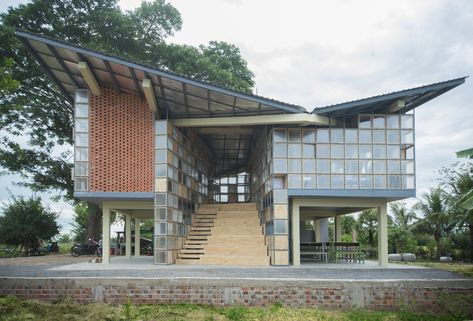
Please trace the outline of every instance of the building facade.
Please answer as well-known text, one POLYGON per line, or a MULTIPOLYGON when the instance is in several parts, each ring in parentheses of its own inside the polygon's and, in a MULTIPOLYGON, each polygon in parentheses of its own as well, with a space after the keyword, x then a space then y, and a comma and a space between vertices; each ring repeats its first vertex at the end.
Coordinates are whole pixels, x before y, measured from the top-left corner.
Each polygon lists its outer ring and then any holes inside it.
MULTIPOLYGON (((74 102, 74 177, 75 197, 101 206, 103 210, 103 245, 107 250, 110 246, 110 216, 113 211, 126 216, 126 255, 131 257, 132 221, 136 228, 135 243, 139 244, 139 226, 142 219, 154 219, 153 255, 155 264, 172 264, 181 262, 186 244, 197 249, 196 231, 202 230, 231 232, 231 224, 249 224, 251 213, 246 209, 253 207, 258 220, 255 238, 264 240, 264 254, 271 265, 300 265, 301 221, 313 221, 316 241, 326 241, 327 217, 335 218, 335 241, 341 241, 341 216, 371 208, 378 208, 378 263, 387 264, 387 202, 415 196, 415 108, 464 82, 465 78, 461 78, 325 107, 316 108, 309 112, 303 107, 238 92, 45 37, 23 32, 16 33, 60 88, 74 102), (200 224, 197 220, 198 215, 215 215, 220 211, 225 211, 225 226, 200 224), (248 204, 240 209, 233 204, 248 204)), ((207 237, 197 252, 204 256, 210 247, 207 237)), ((109 251, 104 251, 103 263, 111 261, 109 251)), ((140 256, 139 245, 134 254, 140 256)))

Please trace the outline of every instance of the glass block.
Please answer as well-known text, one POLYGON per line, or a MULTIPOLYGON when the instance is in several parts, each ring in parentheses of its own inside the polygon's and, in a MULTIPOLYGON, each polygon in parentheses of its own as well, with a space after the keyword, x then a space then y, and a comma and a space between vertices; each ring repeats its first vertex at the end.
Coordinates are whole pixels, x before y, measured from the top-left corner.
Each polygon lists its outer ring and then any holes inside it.
POLYGON ((302 172, 305 173, 315 173, 315 160, 313 159, 304 159, 302 162, 302 172))
POLYGON ((331 173, 334 174, 343 174, 344 172, 344 161, 342 160, 332 160, 331 163, 331 173))
POLYGON ((413 115, 401 115, 401 128, 406 129, 413 129, 414 127, 414 122, 413 115))
POLYGON ((330 187, 330 175, 317 175, 317 185, 318 189, 329 189, 330 187))
POLYGON ((386 189, 386 176, 384 175, 374 175, 374 188, 377 189, 386 189))
POLYGON ((359 115, 359 122, 358 127, 361 128, 371 128, 371 115, 359 115))
POLYGON ((398 160, 388 160, 387 165, 387 169, 388 174, 396 174, 400 173, 400 161, 398 160))
POLYGON ((315 145, 307 144, 303 144, 303 148, 302 153, 303 158, 315 158, 315 145))
POLYGON ((373 115, 372 124, 373 124, 373 128, 385 128, 385 119, 384 115, 373 115))
POLYGON ((399 175, 388 175, 388 188, 391 189, 400 189, 401 187, 401 176, 399 175))
POLYGON ((373 145, 373 158, 378 159, 385 159, 386 157, 386 146, 384 145, 373 145))
POLYGON ((158 206, 165 206, 166 204, 166 198, 167 194, 165 193, 156 193, 155 196, 155 204, 158 206))
POLYGON ((317 144, 316 151, 316 157, 319 158, 330 158, 330 145, 326 144, 317 144))
POLYGON ((74 180, 74 184, 76 192, 77 191, 87 191, 88 189, 88 178, 80 178, 76 177, 74 180))
POLYGON ((373 163, 373 170, 375 174, 385 174, 386 172, 386 161, 384 160, 374 160, 373 163))
POLYGON ((317 173, 330 173, 330 161, 328 160, 324 160, 318 159, 317 162, 317 173))
POLYGON ((154 256, 156 265, 157 264, 165 264, 166 262, 166 251, 155 251, 154 256))
POLYGON ((360 160, 359 163, 359 170, 361 174, 371 174, 372 172, 372 161, 370 160, 360 160))
POLYGON ((155 248, 159 250, 165 250, 167 247, 167 241, 166 243, 167 237, 158 236, 160 237, 155 237, 155 242, 156 246, 155 248))
POLYGON ((338 144, 332 144, 331 147, 331 158, 344 158, 344 145, 338 144))
POLYGON ((372 145, 359 145, 359 158, 362 159, 367 159, 372 158, 372 145))
POLYGON ((329 130, 327 129, 318 129, 317 132, 316 139, 317 143, 329 143, 329 130))
POLYGON ((88 90, 76 90, 75 93, 75 102, 78 103, 88 103, 88 90))
POLYGON ((285 143, 276 143, 274 144, 273 145, 273 156, 276 158, 287 158, 287 144, 285 143))
POLYGON ((75 132, 88 132, 89 128, 89 123, 88 119, 78 118, 79 119, 75 119, 75 126, 74 128, 75 132))
POLYGON ((346 160, 345 163, 345 172, 348 173, 354 173, 352 174, 358 173, 358 160, 346 160))
POLYGON ((331 143, 344 143, 344 134, 343 129, 332 129, 330 130, 331 134, 331 143))
POLYGON ((89 145, 89 134, 87 133, 75 133, 75 140, 74 142, 75 146, 80 147, 88 147, 89 145))
POLYGON ((288 202, 287 189, 275 189, 274 191, 273 189, 274 203, 285 204, 288 202))
POLYGON ((359 177, 359 181, 360 189, 372 189, 372 176, 370 175, 360 175, 359 177))
POLYGON ((403 175, 402 178, 402 188, 405 189, 414 189, 415 187, 415 182, 414 175, 403 175))
POLYGON ((401 154, 402 157, 400 158, 407 159, 414 159, 414 147, 410 147, 408 148, 402 149, 401 154))
POLYGON ((413 144, 414 142, 414 135, 412 130, 401 130, 401 144, 413 144))
POLYGON ((156 164, 155 167, 155 177, 166 177, 167 175, 167 164, 156 164))
POLYGON ((220 193, 228 193, 228 186, 223 185, 221 186, 220 187, 220 193))
POLYGON ((345 158, 358 158, 358 145, 345 145, 345 158))
POLYGON ((400 127, 399 124, 399 115, 388 115, 387 118, 387 128, 396 129, 398 129, 400 127))
POLYGON ((155 121, 155 134, 158 135, 167 135, 168 131, 168 122, 164 120, 162 121, 155 121))
POLYGON ((354 144, 358 143, 358 130, 354 129, 345 129, 345 143, 350 144, 348 143, 352 143, 354 144))
POLYGON ((75 148, 75 152, 74 157, 75 157, 75 161, 88 161, 88 148, 75 148))
POLYGON ((331 188, 336 189, 334 188, 341 189, 339 188, 344 188, 344 176, 342 175, 332 175, 331 178, 331 188))
POLYGON ((288 221, 286 220, 274 220, 274 233, 277 234, 287 234, 288 232, 288 221))
POLYGON ((371 144, 372 142, 372 131, 370 130, 359 130, 359 143, 362 144, 371 144))
POLYGON ((274 129, 273 132, 273 138, 274 142, 286 142, 287 140, 287 133, 286 129, 274 129))
POLYGON ((288 157, 291 158, 301 158, 301 144, 294 144, 290 143, 292 144, 288 144, 288 157))
POLYGON ((74 174, 76 177, 79 176, 88 176, 88 163, 86 162, 76 162, 74 165, 74 174))
POLYGON ((301 175, 299 174, 288 174, 288 188, 301 188, 301 175))
POLYGON ((373 130, 373 143, 378 144, 385 144, 386 142, 385 131, 383 130, 373 130))
POLYGON ((303 175, 302 179, 303 183, 303 188, 315 188, 315 175, 303 175))
POLYGON ((167 136, 156 136, 155 139, 155 148, 158 149, 166 149, 167 147, 167 136))
POLYGON ((387 148, 387 158, 390 159, 399 159, 400 157, 400 146, 398 145, 388 145, 387 148))
POLYGON ((301 142, 301 129, 299 128, 295 129, 288 129, 288 141, 291 142, 301 142))
POLYGON ((285 188, 284 183, 284 177, 274 177, 273 180, 273 188, 285 188))
POLYGON ((166 229, 167 223, 165 222, 156 222, 155 225, 155 235, 166 235, 166 229))
POLYGON ((274 162, 274 173, 287 173, 287 160, 285 159, 275 159, 274 162))
POLYGON ((75 117, 83 118, 87 118, 89 115, 89 108, 88 104, 75 104, 75 117))
POLYGON ((358 187, 358 176, 356 175, 346 175, 345 178, 345 188, 350 189, 357 189, 358 187))
POLYGON ((414 174, 414 161, 412 160, 402 160, 401 163, 401 172, 404 174, 414 174))
POLYGON ((165 207, 156 207, 155 212, 155 220, 159 221, 163 221, 167 220, 167 215, 166 217, 167 212, 167 208, 165 207))
POLYGON ((390 144, 399 144, 400 142, 400 131, 398 130, 387 130, 387 143, 390 144))
POLYGON ((155 162, 160 163, 167 163, 167 150, 155 150, 155 162))
POLYGON ((289 159, 288 162, 288 173, 301 173, 301 160, 299 159, 289 159))
POLYGON ((303 143, 309 143, 314 144, 315 142, 315 130, 313 129, 304 129, 302 130, 303 138, 303 143))

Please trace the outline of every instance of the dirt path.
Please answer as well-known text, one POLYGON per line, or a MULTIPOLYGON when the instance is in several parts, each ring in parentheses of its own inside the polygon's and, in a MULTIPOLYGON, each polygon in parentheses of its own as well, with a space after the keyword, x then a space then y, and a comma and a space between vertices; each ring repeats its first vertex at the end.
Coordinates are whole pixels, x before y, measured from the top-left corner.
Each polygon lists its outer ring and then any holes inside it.
POLYGON ((2 258, 0 258, 0 266, 11 265, 15 266, 16 265, 54 265, 71 264, 83 262, 88 262, 94 256, 87 256, 73 257, 69 254, 62 254, 56 255, 52 254, 52 255, 29 257, 2 258))

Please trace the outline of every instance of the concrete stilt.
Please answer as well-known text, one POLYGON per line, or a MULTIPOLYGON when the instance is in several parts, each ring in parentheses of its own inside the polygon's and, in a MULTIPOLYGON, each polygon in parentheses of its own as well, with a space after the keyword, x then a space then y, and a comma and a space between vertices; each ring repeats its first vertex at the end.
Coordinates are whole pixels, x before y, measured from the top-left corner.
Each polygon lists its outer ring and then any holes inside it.
POLYGON ((134 253, 135 257, 141 256, 140 255, 140 222, 141 222, 139 218, 135 218, 134 220, 135 224, 135 239, 134 241, 135 245, 135 249, 134 253))
POLYGON ((125 255, 126 257, 131 258, 131 216, 129 215, 125 215, 125 244, 126 248, 125 255))
POLYGON ((341 217, 342 216, 338 215, 336 216, 335 217, 335 242, 341 242, 341 237, 342 233, 341 228, 341 217))
POLYGON ((102 218, 103 223, 102 230, 102 264, 106 264, 110 263, 110 208, 106 205, 105 201, 102 208, 103 216, 103 220, 102 218))
POLYGON ((378 264, 382 266, 388 264, 388 245, 387 212, 387 203, 384 203, 382 206, 378 207, 377 215, 378 223, 378 264))

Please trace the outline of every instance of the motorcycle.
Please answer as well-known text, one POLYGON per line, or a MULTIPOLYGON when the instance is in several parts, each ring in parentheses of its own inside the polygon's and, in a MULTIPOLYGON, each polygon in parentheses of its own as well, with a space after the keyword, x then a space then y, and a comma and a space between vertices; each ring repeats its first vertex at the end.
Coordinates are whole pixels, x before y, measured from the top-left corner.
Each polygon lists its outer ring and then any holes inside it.
POLYGON ((77 243, 72 246, 70 251, 72 256, 77 257, 81 255, 91 255, 102 256, 102 245, 101 241, 97 241, 93 239, 89 239, 89 242, 93 243, 91 244, 77 244, 77 243))

